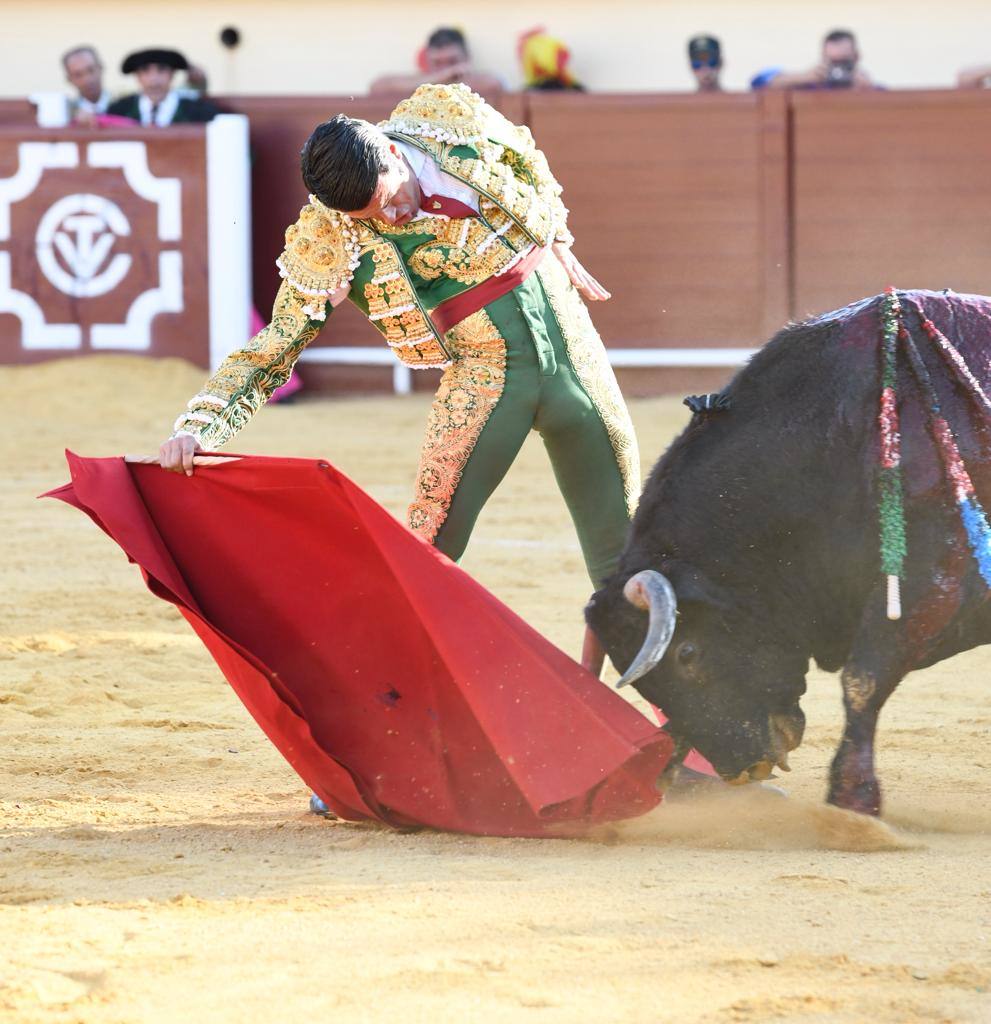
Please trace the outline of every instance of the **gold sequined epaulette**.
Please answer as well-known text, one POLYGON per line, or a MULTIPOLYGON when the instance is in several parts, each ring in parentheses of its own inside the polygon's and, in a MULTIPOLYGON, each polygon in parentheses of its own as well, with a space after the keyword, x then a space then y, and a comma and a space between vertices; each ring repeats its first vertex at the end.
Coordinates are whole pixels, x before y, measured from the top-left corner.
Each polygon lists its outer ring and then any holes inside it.
MULTIPOLYGON (((358 265, 361 245, 361 229, 346 215, 326 207, 311 195, 309 204, 302 209, 298 220, 286 230, 285 249, 276 262, 281 276, 302 294, 316 297, 329 296, 351 281, 358 265)), ((319 301, 312 303, 315 319, 321 319, 322 305, 319 301)))
POLYGON ((383 130, 430 138, 456 145, 473 145, 488 138, 488 123, 493 109, 467 86, 461 83, 446 85, 421 85, 410 97, 399 104, 387 120, 380 125, 383 130))

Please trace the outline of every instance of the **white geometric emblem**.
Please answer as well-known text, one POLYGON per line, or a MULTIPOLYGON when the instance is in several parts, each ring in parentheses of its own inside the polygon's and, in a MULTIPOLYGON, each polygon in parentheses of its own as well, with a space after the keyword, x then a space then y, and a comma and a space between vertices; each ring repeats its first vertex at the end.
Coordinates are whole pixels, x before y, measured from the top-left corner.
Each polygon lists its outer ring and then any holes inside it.
MULTIPOLYGON (((76 298, 90 298, 111 292, 131 270, 132 256, 113 251, 116 240, 130 235, 132 229, 121 209, 107 198, 86 192, 61 197, 43 214, 36 231, 36 256, 41 271, 58 290, 76 298)), ((158 314, 183 312, 183 253, 174 250, 157 253, 159 284, 134 298, 121 323, 95 323, 90 325, 89 342, 91 349, 150 350, 152 321, 158 314)), ((181 180, 154 176, 149 169, 145 144, 137 141, 105 141, 86 144, 86 163, 91 167, 120 169, 133 192, 156 205, 159 243, 182 242, 181 180)), ((13 313, 22 321, 21 343, 24 350, 79 349, 84 341, 82 327, 75 323, 47 323, 43 309, 32 295, 13 288, 11 253, 0 250, 0 313, 13 313)), ((11 207, 34 192, 46 169, 63 169, 79 167, 80 147, 72 142, 23 142, 19 146, 19 167, 12 177, 0 179, 0 244, 11 239, 11 207)))
POLYGON ((41 218, 36 234, 36 250, 39 266, 52 284, 67 295, 78 297, 93 297, 107 293, 117 286, 131 267, 131 256, 124 253, 110 254, 117 238, 130 235, 130 225, 120 208, 110 200, 93 194, 72 194, 57 200, 41 218), (59 255, 66 269, 59 263, 59 255))

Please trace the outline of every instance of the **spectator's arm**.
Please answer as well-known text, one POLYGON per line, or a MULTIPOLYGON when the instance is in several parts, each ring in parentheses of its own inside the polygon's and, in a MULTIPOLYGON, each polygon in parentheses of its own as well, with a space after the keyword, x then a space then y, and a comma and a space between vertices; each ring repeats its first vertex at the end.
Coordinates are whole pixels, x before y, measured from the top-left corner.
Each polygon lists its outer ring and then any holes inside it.
POLYGON ((386 95, 409 94, 428 80, 421 74, 393 74, 379 77, 369 85, 369 95, 386 95))
POLYGON ((471 71, 456 80, 465 84, 475 92, 488 97, 497 96, 505 90, 504 84, 497 76, 483 72, 471 71))
POLYGON ((208 91, 208 80, 205 70, 199 66, 190 65, 187 69, 186 74, 186 84, 189 89, 197 92, 201 95, 205 95, 208 91))
POLYGON ((769 89, 783 89, 800 88, 818 85, 825 81, 827 73, 826 65, 820 64, 804 72, 779 72, 762 87, 769 89))
POLYGON ((852 86, 855 89, 873 90, 878 88, 867 72, 858 67, 853 74, 852 86))
POLYGON ((986 65, 962 70, 958 75, 957 84, 957 88, 981 88, 987 86, 991 77, 991 65, 986 65))
POLYGON ((394 95, 399 94, 408 95, 424 84, 442 84, 464 83, 473 89, 477 89, 476 82, 487 85, 488 76, 476 74, 469 63, 463 62, 437 72, 427 73, 395 74, 383 76, 372 82, 369 88, 369 94, 374 95, 387 94, 394 95))

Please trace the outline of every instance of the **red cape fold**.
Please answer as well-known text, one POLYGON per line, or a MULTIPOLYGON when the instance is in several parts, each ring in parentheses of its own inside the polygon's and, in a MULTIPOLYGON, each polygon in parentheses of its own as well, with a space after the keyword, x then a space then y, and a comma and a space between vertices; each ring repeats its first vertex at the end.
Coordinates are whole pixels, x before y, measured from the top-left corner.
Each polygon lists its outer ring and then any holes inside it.
POLYGON ((672 742, 646 718, 541 636, 444 556, 416 537, 326 461, 243 456, 185 477, 118 458, 90 459, 67 453, 72 482, 49 493, 85 511, 141 568, 151 591, 174 604, 196 631, 253 717, 305 782, 341 817, 493 835, 541 836, 579 833, 594 824, 640 815, 660 803, 656 782, 672 754, 672 742))

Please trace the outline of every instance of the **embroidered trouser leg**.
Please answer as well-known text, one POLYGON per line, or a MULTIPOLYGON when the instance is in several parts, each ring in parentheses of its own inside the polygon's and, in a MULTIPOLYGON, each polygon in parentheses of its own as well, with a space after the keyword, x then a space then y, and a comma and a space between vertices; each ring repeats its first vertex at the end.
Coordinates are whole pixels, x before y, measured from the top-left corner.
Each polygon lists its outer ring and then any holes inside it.
MULTIPOLYGON (((526 283, 460 325, 449 335, 456 362, 445 374, 431 411, 418 482, 418 495, 410 510, 410 523, 452 558, 461 557, 481 508, 503 478, 531 429, 541 432, 558 483, 574 521, 590 577, 596 586, 615 569, 628 526, 630 482, 623 475, 635 446, 631 428, 623 439, 621 456, 598 408, 575 371, 564 336, 540 279, 533 275, 526 283)), ((589 343, 601 344, 594 334, 589 343)))

